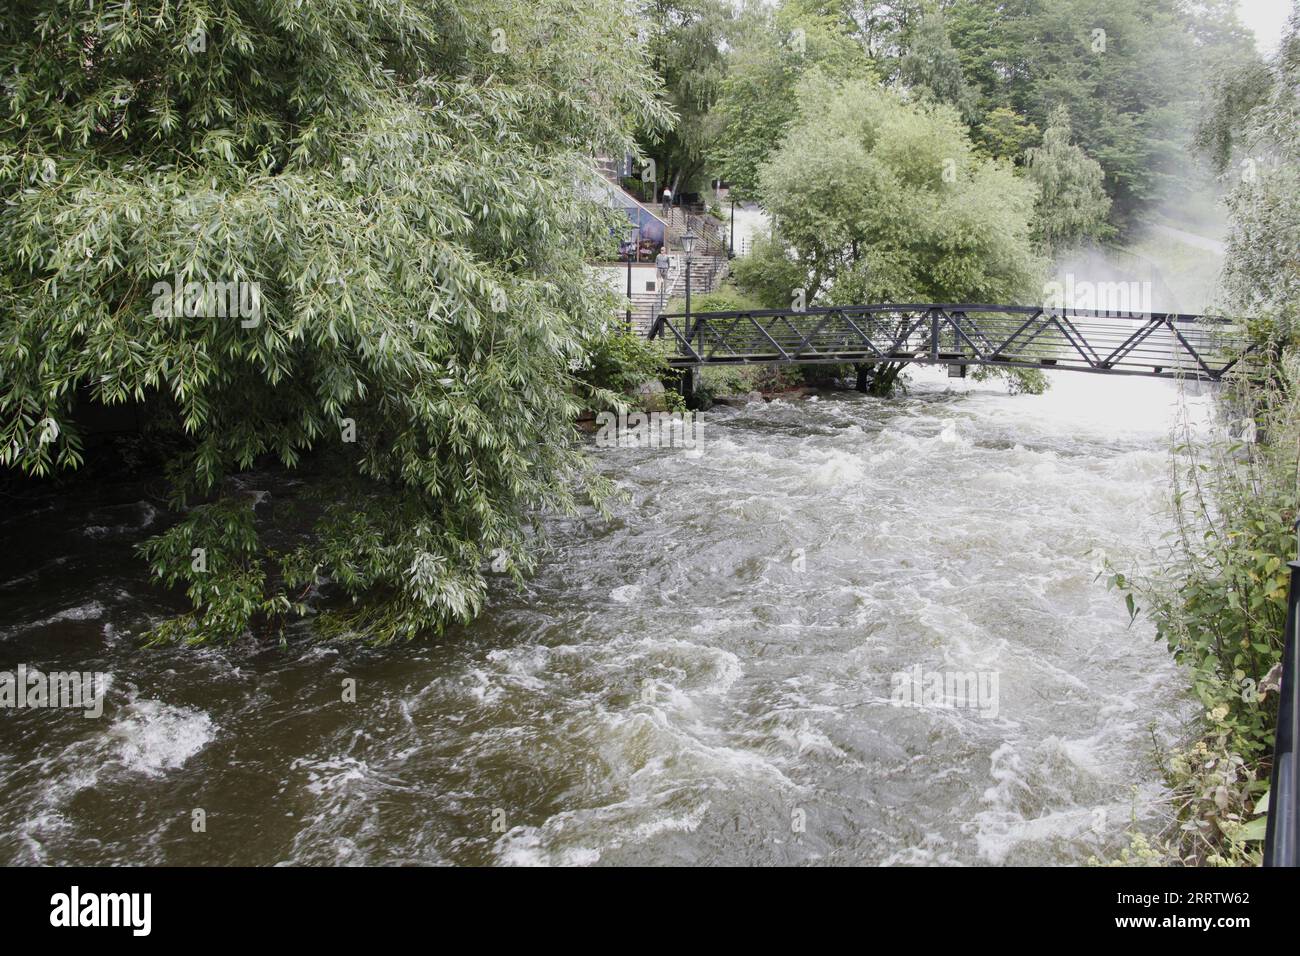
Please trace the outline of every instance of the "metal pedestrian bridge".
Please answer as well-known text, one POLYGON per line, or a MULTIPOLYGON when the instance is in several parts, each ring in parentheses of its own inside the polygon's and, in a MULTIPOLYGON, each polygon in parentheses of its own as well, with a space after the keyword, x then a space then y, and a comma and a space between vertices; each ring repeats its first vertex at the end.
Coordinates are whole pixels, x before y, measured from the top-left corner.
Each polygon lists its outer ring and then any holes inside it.
POLYGON ((675 346, 668 363, 681 369, 704 365, 849 363, 907 363, 949 366, 953 374, 964 375, 967 366, 1051 369, 1220 381, 1253 349, 1243 323, 1220 317, 1167 313, 1137 313, 1004 305, 933 304, 883 304, 659 315, 649 330, 649 339, 663 338, 675 346))

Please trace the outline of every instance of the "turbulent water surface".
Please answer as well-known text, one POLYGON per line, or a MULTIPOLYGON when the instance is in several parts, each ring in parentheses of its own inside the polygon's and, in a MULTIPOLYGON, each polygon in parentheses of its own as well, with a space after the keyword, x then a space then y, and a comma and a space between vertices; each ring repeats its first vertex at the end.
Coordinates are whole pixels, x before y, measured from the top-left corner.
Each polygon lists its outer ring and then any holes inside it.
POLYGON ((1097 579, 1098 551, 1141 556, 1158 534, 1176 392, 1170 383, 1058 373, 1046 397, 1007 397, 997 384, 954 391, 932 372, 918 372, 910 395, 891 401, 833 394, 708 412, 700 450, 603 449, 592 452, 631 497, 614 518, 551 522, 554 551, 522 594, 503 584, 481 620, 438 641, 377 649, 354 645, 139 650, 134 636, 176 602, 148 585, 130 546, 164 520, 142 492, 113 489, 76 507, 11 503, 1 519, 7 552, 0 556, 0 669, 106 670, 113 680, 101 719, 66 710, 0 711, 0 861, 11 863, 604 863, 1018 864, 1078 862, 1121 845, 1161 791, 1153 751, 1178 736, 1189 711, 1185 682, 1142 620, 1130 628, 1124 604, 1097 579), (996 706, 896 706, 891 676, 920 673, 996 675, 996 706), (357 702, 342 701, 346 678, 357 680, 357 702), (194 810, 206 814, 206 832, 193 832, 194 810))

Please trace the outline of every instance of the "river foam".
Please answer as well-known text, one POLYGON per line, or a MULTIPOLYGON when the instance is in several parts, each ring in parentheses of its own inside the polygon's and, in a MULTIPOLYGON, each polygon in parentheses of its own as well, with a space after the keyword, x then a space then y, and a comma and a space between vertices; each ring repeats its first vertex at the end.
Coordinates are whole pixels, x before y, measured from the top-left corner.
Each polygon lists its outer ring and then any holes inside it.
MULTIPOLYGON (((1007 396, 998 382, 978 385, 917 371, 909 394, 890 401, 835 393, 708 411, 700 449, 592 449, 597 467, 628 494, 608 522, 593 512, 547 520, 553 547, 521 591, 499 580, 483 617, 438 639, 376 649, 352 643, 139 650, 131 637, 167 612, 130 554, 129 528, 154 522, 133 496, 60 518, 79 545, 73 560, 45 547, 0 584, 11 607, 0 642, 49 671, 62 661, 108 672, 121 682, 99 722, 71 714, 17 714, 0 725, 0 852, 11 862, 69 863, 422 864, 1070 864, 1119 848, 1131 828, 1155 825, 1161 793, 1152 749, 1176 739, 1191 708, 1184 679, 1142 619, 1131 626, 1122 602, 1097 579, 1102 555, 1141 562, 1164 529, 1160 512, 1178 391, 1167 382, 1057 373, 1046 396, 1007 396), (950 682, 936 700, 899 699, 912 677, 950 682), (221 841, 206 840, 190 826, 195 807, 220 820, 221 841), (947 694, 960 686, 993 689, 997 700, 947 694)), ((248 480, 276 502, 294 490, 260 474, 248 480)))

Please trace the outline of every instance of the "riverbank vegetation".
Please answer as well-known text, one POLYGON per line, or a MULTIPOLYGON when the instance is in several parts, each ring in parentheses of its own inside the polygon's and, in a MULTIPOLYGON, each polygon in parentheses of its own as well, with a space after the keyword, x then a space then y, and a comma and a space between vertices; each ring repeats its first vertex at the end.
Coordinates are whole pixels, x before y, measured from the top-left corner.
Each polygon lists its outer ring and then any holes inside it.
POLYGON ((1296 241, 1300 217, 1300 11, 1292 14, 1287 38, 1263 77, 1254 77, 1248 98, 1238 90, 1223 90, 1214 98, 1220 110, 1205 117, 1199 141, 1210 146, 1217 167, 1236 182, 1228 198, 1232 219, 1222 280, 1223 304, 1231 314, 1249 315, 1262 358, 1257 375, 1241 379, 1217 397, 1218 420, 1208 438, 1185 421, 1177 439, 1171 504, 1176 529, 1155 572, 1136 576, 1115 573, 1110 581, 1124 591, 1132 613, 1148 615, 1176 658, 1187 666, 1203 712, 1199 726, 1186 748, 1168 758, 1166 766, 1174 795, 1171 826, 1155 840, 1139 838, 1131 861, 1254 865, 1259 862, 1278 701, 1278 684, 1291 561, 1297 557, 1296 522, 1300 500, 1300 343, 1296 325, 1300 270, 1296 241))

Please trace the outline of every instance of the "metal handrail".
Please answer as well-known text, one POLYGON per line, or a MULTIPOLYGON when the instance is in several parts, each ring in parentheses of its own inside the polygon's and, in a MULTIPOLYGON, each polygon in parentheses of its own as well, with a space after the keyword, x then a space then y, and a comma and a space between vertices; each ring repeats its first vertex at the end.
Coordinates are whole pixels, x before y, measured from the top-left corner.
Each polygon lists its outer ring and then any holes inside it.
POLYGON ((1219 316, 1049 308, 1042 306, 931 303, 923 304, 882 303, 823 307, 768 309, 661 314, 652 333, 677 333, 676 325, 689 326, 687 340, 699 339, 696 348, 682 347, 669 364, 799 363, 897 362, 957 366, 1018 367, 1220 381, 1230 372, 1250 375, 1251 366, 1238 364, 1257 349, 1235 320, 1219 316))
POLYGON ((1300 703, 1297 699, 1300 689, 1297 679, 1300 668, 1300 643, 1297 639, 1297 628, 1300 623, 1300 561, 1293 561, 1288 563, 1291 570, 1279 696, 1280 702, 1274 749, 1263 863, 1267 867, 1294 867, 1300 865, 1300 804, 1296 801, 1300 793, 1300 765, 1297 761, 1296 746, 1300 736, 1300 703))
POLYGON ((669 267, 664 282, 659 283, 656 301, 652 308, 651 325, 653 326, 669 300, 680 276, 682 271, 681 256, 675 255, 670 257, 669 267))
POLYGON ((713 256, 727 256, 727 244, 722 224, 707 214, 694 215, 688 214, 686 218, 687 229, 695 231, 697 238, 697 253, 713 256))

